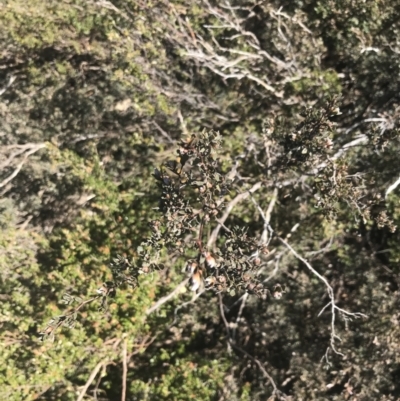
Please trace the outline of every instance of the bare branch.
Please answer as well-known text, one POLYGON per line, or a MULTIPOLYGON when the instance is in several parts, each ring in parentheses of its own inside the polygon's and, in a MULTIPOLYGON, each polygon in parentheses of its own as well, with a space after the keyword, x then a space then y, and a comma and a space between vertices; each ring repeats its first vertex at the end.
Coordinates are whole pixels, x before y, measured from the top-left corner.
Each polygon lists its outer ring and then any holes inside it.
POLYGON ((46 147, 46 144, 42 143, 35 146, 32 149, 25 153, 23 160, 20 162, 16 168, 13 173, 0 183, 0 188, 1 188, 8 184, 12 179, 16 177, 22 168, 29 156, 41 149, 46 147))
POLYGON ((159 300, 151 307, 146 310, 146 315, 149 315, 158 309, 164 304, 170 300, 175 296, 188 284, 189 280, 189 278, 187 278, 179 284, 173 291, 159 300))
POLYGON ((270 222, 271 218, 271 215, 276 202, 278 193, 278 189, 274 188, 273 194, 270 202, 268 206, 267 210, 265 214, 264 225, 264 229, 261 238, 261 244, 268 244, 271 238, 268 239, 268 226, 270 222))
POLYGON ((205 292, 207 291, 207 289, 203 289, 203 290, 193 296, 191 300, 184 303, 175 308, 174 313, 174 319, 172 323, 171 323, 169 327, 170 327, 174 326, 177 320, 178 312, 178 311, 184 307, 193 303, 205 292))
POLYGON ((328 294, 330 301, 319 314, 320 315, 326 307, 331 306, 331 337, 330 344, 333 351, 337 354, 344 356, 344 354, 336 350, 335 341, 336 339, 340 341, 340 337, 336 334, 335 329, 336 311, 340 312, 345 315, 351 317, 357 318, 362 317, 366 318, 367 316, 365 314, 358 312, 352 313, 338 307, 335 302, 334 293, 333 289, 329 283, 326 278, 313 268, 309 262, 298 254, 290 245, 287 241, 278 236, 277 237, 290 251, 295 257, 305 264, 308 269, 325 284, 328 294))
POLYGON ((9 79, 8 83, 1 89, 0 90, 0 96, 3 95, 8 88, 11 87, 11 86, 16 79, 16 76, 11 76, 9 79))
MULTIPOLYGON (((323 309, 318 316, 329 306, 331 306, 331 328, 330 345, 332 349, 335 353, 339 355, 344 356, 344 354, 340 352, 336 349, 335 341, 337 340, 341 341, 340 337, 336 334, 335 327, 336 313, 338 312, 349 317, 359 318, 362 317, 366 318, 367 316, 365 314, 358 312, 348 312, 348 311, 338 307, 335 300, 333 288, 332 287, 324 276, 323 276, 316 270, 312 266, 309 262, 296 252, 288 242, 275 233, 269 223, 266 223, 271 236, 275 235, 282 244, 299 260, 304 263, 309 270, 320 280, 323 282, 327 290, 330 301, 323 309)), ((252 202, 253 201, 259 211, 261 216, 265 222, 267 221, 263 211, 259 205, 251 195, 252 202)), ((296 231, 298 224, 293 227, 291 231, 296 231)))
MULTIPOLYGON (((350 149, 361 144, 368 142, 368 138, 364 135, 363 135, 359 137, 350 142, 349 142, 342 146, 340 150, 331 158, 331 160, 335 160, 339 159, 342 155, 350 149)), ((326 163, 319 166, 318 167, 319 169, 325 167, 326 163)))
POLYGON ((122 390, 121 401, 126 401, 126 397, 127 377, 127 339, 125 338, 123 342, 123 369, 122 386, 122 390))
POLYGON ((211 234, 208 241, 207 246, 210 249, 215 243, 218 237, 219 232, 221 228, 229 216, 235 206, 240 202, 245 199, 251 194, 257 191, 261 187, 262 183, 258 181, 252 188, 247 191, 237 195, 227 206, 224 213, 219 220, 219 224, 215 228, 211 234))
POLYGON ((157 129, 161 134, 169 140, 169 142, 174 143, 174 142, 170 135, 164 130, 154 121, 152 121, 152 123, 157 129))
POLYGON ((400 185, 400 176, 393 184, 389 186, 385 193, 385 199, 386 199, 388 195, 400 185))
POLYGON ((78 397, 76 401, 82 401, 89 387, 93 381, 100 370, 103 366, 108 364, 108 361, 104 360, 102 361, 100 361, 95 367, 91 373, 87 381, 78 397))
MULTIPOLYGON (((276 256, 275 262, 275 266, 273 270, 269 276, 264 280, 263 279, 263 283, 266 283, 272 279, 276 274, 279 270, 279 265, 280 259, 282 255, 283 254, 280 254, 276 256)), ((260 274, 260 273, 261 272, 257 273, 260 274)))
POLYGON ((379 122, 390 125, 387 119, 385 118, 379 117, 375 117, 377 118, 368 118, 356 123, 346 130, 345 133, 346 135, 352 131, 359 126, 365 123, 372 122, 379 122))
POLYGON ((236 320, 236 322, 233 327, 232 334, 232 338, 234 342, 235 340, 236 334, 236 330, 240 322, 241 317, 247 300, 249 295, 250 294, 246 292, 243 296, 242 299, 238 314, 236 320))
MULTIPOLYGON (((349 150, 355 147, 368 142, 368 139, 366 135, 363 135, 343 145, 330 159, 332 161, 338 160, 340 158, 349 150)), ((279 185, 280 188, 288 186, 293 184, 296 182, 300 182, 309 176, 313 176, 315 175, 328 165, 328 162, 322 162, 317 166, 313 169, 299 177, 281 182, 279 185)))
POLYGON ((228 322, 225 315, 223 302, 221 293, 218 294, 219 300, 219 306, 221 318, 224 323, 227 335, 228 346, 238 351, 250 359, 254 363, 257 365, 264 376, 269 382, 273 388, 273 394, 276 395, 280 399, 286 399, 285 394, 280 391, 277 386, 275 382, 263 365, 259 360, 251 355, 246 351, 236 344, 230 333, 229 323, 228 322))
MULTIPOLYGON (((265 50, 254 33, 246 29, 245 21, 255 14, 251 8, 233 7, 228 2, 226 6, 214 7, 207 0, 203 0, 207 12, 217 20, 212 23, 204 26, 210 33, 212 42, 205 40, 199 33, 195 35, 189 24, 173 10, 172 11, 180 28, 179 33, 187 39, 185 52, 187 56, 226 80, 234 79, 239 80, 246 79, 252 81, 261 86, 268 92, 272 93, 280 99, 283 95, 284 80, 291 77, 287 76, 272 85, 268 75, 272 80, 276 72, 286 70, 290 76, 303 74, 295 66, 295 54, 290 43, 281 30, 281 25, 290 30, 281 19, 281 15, 288 18, 286 14, 271 11, 271 16, 277 20, 277 30, 286 46, 287 54, 280 58, 272 55, 265 50), (235 48, 223 47, 214 34, 215 29, 225 29, 229 32, 224 39, 234 41, 242 38, 246 45, 247 51, 239 50, 240 45, 235 48), (238 10, 247 10, 249 15, 243 18, 239 17, 238 10)), ((312 34, 304 25, 295 19, 289 18, 292 23, 300 25, 306 34, 312 34)))

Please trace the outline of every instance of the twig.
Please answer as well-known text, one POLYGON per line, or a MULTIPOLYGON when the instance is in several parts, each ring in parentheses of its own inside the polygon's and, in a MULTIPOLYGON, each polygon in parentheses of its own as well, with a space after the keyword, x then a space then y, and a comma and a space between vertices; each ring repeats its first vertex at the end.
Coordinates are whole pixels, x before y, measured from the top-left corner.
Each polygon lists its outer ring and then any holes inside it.
POLYGON ((265 244, 268 245, 270 241, 271 238, 268 239, 268 226, 270 222, 271 218, 271 215, 277 199, 278 193, 278 188, 275 187, 274 190, 272 197, 265 214, 264 225, 264 229, 261 238, 261 244, 265 244))
MULTIPOLYGON (((335 161, 342 157, 348 150, 367 142, 368 142, 368 137, 365 135, 361 135, 361 136, 343 145, 330 159, 330 161, 335 161)), ((300 177, 296 177, 295 179, 290 179, 280 183, 279 186, 280 188, 288 186, 294 184, 297 180, 297 182, 301 182, 305 178, 308 176, 313 176, 315 175, 328 165, 328 162, 322 162, 316 167, 300 177)))
POLYGON ((214 229, 210 236, 208 241, 207 246, 210 249, 217 239, 220 230, 223 225, 229 216, 234 207, 241 201, 245 199, 250 195, 255 192, 261 187, 262 183, 258 181, 252 188, 247 191, 237 195, 231 202, 229 202, 222 217, 219 219, 219 223, 214 229))
POLYGON ((104 377, 106 373, 106 369, 107 365, 105 363, 102 368, 102 371, 99 376, 96 382, 95 387, 92 391, 93 392, 93 396, 95 399, 95 401, 97 401, 97 392, 99 391, 98 388, 100 384, 102 377, 104 377))
POLYGON ((179 109, 177 113, 182 129, 183 133, 186 135, 188 135, 188 131, 184 119, 180 110, 179 109))
POLYGON ((279 269, 279 262, 282 255, 283 254, 280 254, 276 256, 275 266, 273 270, 269 276, 264 280, 263 279, 263 283, 267 283, 269 281, 275 276, 279 269))
MULTIPOLYGON (((345 355, 337 350, 335 344, 335 340, 341 341, 340 337, 336 334, 335 330, 335 326, 336 314, 337 311, 349 317, 357 318, 362 317, 366 318, 367 316, 365 314, 358 312, 349 312, 337 306, 335 301, 333 288, 329 283, 326 278, 313 268, 311 264, 294 250, 288 242, 275 233, 269 223, 267 223, 268 228, 271 237, 275 234, 279 241, 298 259, 305 264, 308 269, 325 284, 328 294, 330 301, 321 311, 318 316, 320 316, 325 309, 329 306, 331 306, 331 335, 330 344, 332 349, 335 353, 339 355, 344 356, 345 355)), ((266 217, 262 209, 253 197, 251 197, 252 201, 256 206, 262 218, 266 223, 266 217)), ((292 228, 291 232, 295 231, 299 225, 297 224, 292 228)))
POLYGON ((8 83, 1 89, 0 90, 0 96, 11 86, 16 79, 16 76, 11 76, 9 79, 8 83))
POLYGON ((14 145, 4 146, 3 145, 2 150, 6 151, 17 148, 17 151, 16 151, 9 156, 7 160, 0 164, 0 170, 4 169, 4 168, 9 166, 15 157, 19 156, 27 150, 32 148, 32 144, 27 144, 25 145, 14 145))
POLYGON ((308 256, 313 256, 317 255, 321 253, 327 252, 331 247, 333 243, 334 237, 335 236, 332 236, 329 241, 327 245, 323 248, 317 251, 312 251, 307 253, 308 256))
MULTIPOLYGON (((345 315, 351 317, 357 318, 362 317, 366 318, 367 316, 365 314, 358 312, 349 312, 337 306, 335 301, 333 288, 329 283, 326 278, 313 268, 309 262, 298 254, 291 246, 288 242, 281 238, 282 237, 277 236, 280 242, 286 246, 295 257, 305 264, 308 269, 324 283, 327 289, 328 295, 331 301, 326 305, 324 307, 318 315, 319 317, 327 307, 331 306, 331 335, 330 344, 332 349, 335 353, 339 355, 344 356, 344 354, 340 352, 336 349, 335 342, 336 339, 341 341, 340 337, 336 333, 335 329, 336 311, 340 312, 345 315)), ((273 232, 272 227, 270 229, 272 234, 273 232)))
MULTIPOLYGON (((331 160, 335 160, 339 159, 342 155, 350 149, 354 147, 362 144, 368 142, 368 137, 365 135, 363 135, 343 145, 341 149, 339 149, 337 153, 331 157, 331 160)), ((318 170, 326 166, 327 163, 322 163, 322 164, 318 166, 318 170)))
POLYGON ((206 7, 209 14, 213 16, 218 22, 212 25, 205 25, 205 28, 209 30, 212 42, 206 41, 198 34, 193 41, 191 31, 183 27, 186 25, 180 16, 176 16, 181 26, 181 34, 185 35, 187 39, 186 55, 223 78, 225 80, 233 79, 240 80, 244 79, 252 81, 261 86, 279 98, 283 97, 282 85, 276 88, 270 84, 268 77, 259 73, 260 69, 256 66, 266 60, 279 70, 283 69, 287 70, 291 70, 295 61, 293 60, 289 63, 269 54, 264 48, 263 50, 257 37, 253 32, 246 30, 244 23, 245 19, 239 17, 234 8, 228 8, 229 12, 219 8, 214 8, 208 1, 204 1, 206 7), (227 28, 233 33, 225 39, 232 41, 242 37, 246 43, 249 51, 244 51, 236 49, 224 47, 217 39, 213 33, 212 29, 222 29, 227 28))
POLYGON ((182 288, 186 286, 190 278, 187 278, 179 284, 171 293, 163 297, 159 300, 151 307, 146 310, 146 315, 149 315, 155 311, 181 291, 182 288))
POLYGON ((273 394, 277 395, 279 399, 282 397, 286 398, 284 393, 281 392, 278 388, 272 377, 269 374, 261 362, 246 351, 240 347, 235 344, 231 343, 232 347, 246 356, 257 365, 262 373, 268 380, 273 388, 273 394))
MULTIPOLYGON (((356 124, 353 125, 345 131, 345 135, 352 131, 356 128, 364 123, 369 122, 381 122, 385 123, 388 121, 384 118, 380 117, 378 118, 368 118, 356 123, 356 124)), ((364 135, 363 136, 364 138, 364 135)))
POLYGON ((161 332, 162 331, 158 331, 153 337, 151 337, 149 341, 148 339, 150 336, 151 335, 147 335, 143 341, 139 344, 138 345, 134 345, 133 348, 137 348, 137 349, 129 354, 127 360, 129 361, 133 355, 135 355, 139 353, 144 352, 145 349, 152 344, 161 332))
POLYGON ((161 134, 169 140, 169 142, 174 143, 174 142, 170 135, 164 130, 154 121, 152 121, 152 123, 157 129, 161 134))
POLYGON ((205 220, 204 215, 201 221, 199 228, 199 232, 198 236, 197 241, 196 241, 199 248, 199 258, 201 253, 202 255, 203 251, 203 234, 204 230, 205 220))
POLYGON ((386 199, 388 195, 400 185, 400 176, 393 184, 389 186, 385 193, 385 199, 386 199))
POLYGON ((127 340, 125 337, 123 344, 123 369, 122 386, 122 390, 121 401, 126 401, 126 396, 127 376, 127 340))
POLYGON ((47 144, 39 144, 25 154, 23 160, 19 163, 17 167, 11 175, 5 179, 0 183, 0 188, 4 187, 8 183, 14 178, 17 176, 26 161, 30 155, 47 146, 45 145, 47 144))
POLYGON ((227 320, 225 315, 223 302, 221 293, 218 294, 219 300, 220 314, 225 326, 227 337, 228 346, 229 346, 238 351, 246 356, 254 363, 258 366, 265 378, 267 378, 273 388, 273 394, 278 396, 278 398, 285 395, 278 389, 276 384, 273 379, 266 370, 262 363, 256 358, 251 355, 246 351, 237 345, 233 339, 230 334, 229 324, 227 320))
POLYGON ((97 374, 102 367, 108 363, 108 361, 104 360, 97 364, 91 373, 86 383, 78 397, 76 401, 82 401, 82 400, 86 393, 89 387, 95 378, 97 374))
POLYGON ((229 308, 226 305, 225 308, 228 313, 234 306, 235 306, 240 302, 241 302, 243 298, 246 293, 244 294, 233 303, 229 308))
POLYGON ((231 339, 229 324, 227 320, 225 315, 223 302, 222 295, 221 293, 218 293, 219 305, 220 310, 220 314, 225 326, 228 341, 232 340, 231 339))
POLYGON ((249 295, 249 293, 245 293, 242 299, 238 314, 236 320, 236 322, 233 328, 232 333, 232 338, 234 342, 235 340, 236 334, 236 330, 240 322, 241 317, 247 300, 249 295))
MULTIPOLYGON (((47 325, 45 329, 38 334, 43 337, 41 340, 43 341, 45 337, 49 337, 53 342, 54 340, 55 332, 61 327, 62 327, 69 318, 74 315, 84 306, 100 298, 102 295, 97 295, 93 297, 81 302, 76 308, 71 308, 64 314, 52 319, 47 325)), ((68 326, 71 327, 73 326, 68 326)))
POLYGON ((191 300, 184 303, 175 308, 174 313, 174 319, 172 323, 171 323, 169 327, 170 327, 174 326, 177 320, 178 312, 181 309, 186 306, 195 302, 203 293, 207 291, 207 289, 203 289, 203 290, 196 294, 195 294, 191 300))

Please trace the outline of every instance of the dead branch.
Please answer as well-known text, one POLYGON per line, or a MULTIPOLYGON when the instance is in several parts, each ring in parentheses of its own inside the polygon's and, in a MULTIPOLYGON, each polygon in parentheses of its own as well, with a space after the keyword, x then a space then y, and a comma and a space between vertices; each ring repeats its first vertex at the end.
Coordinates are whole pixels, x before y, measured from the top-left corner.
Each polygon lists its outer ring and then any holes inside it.
POLYGON ((229 216, 235 206, 240 202, 245 199, 251 194, 257 191, 262 185, 261 181, 252 186, 252 188, 247 191, 237 195, 227 206, 224 213, 219 220, 219 224, 215 228, 211 234, 208 241, 207 246, 210 249, 215 243, 218 237, 219 232, 225 222, 229 216))
MULTIPOLYGON (((33 154, 39 150, 46 147, 46 144, 42 143, 43 144, 34 145, 30 145, 33 147, 27 152, 26 152, 22 160, 17 166, 13 173, 11 174, 5 179, 0 183, 0 188, 2 188, 6 185, 13 179, 16 177, 22 168, 29 156, 33 154)), ((12 155, 8 160, 12 160, 16 155, 12 155)))
MULTIPOLYGON (((294 250, 288 242, 275 233, 269 223, 267 223, 270 232, 271 238, 274 234, 282 244, 299 260, 304 263, 311 273, 315 275, 317 278, 323 282, 327 290, 330 301, 321 311, 318 315, 319 317, 327 307, 331 306, 331 326, 330 345, 332 349, 335 353, 339 355, 344 356, 344 354, 340 352, 336 349, 335 340, 341 341, 340 337, 336 334, 335 327, 336 313, 338 312, 348 317, 358 318, 362 317, 366 318, 367 316, 365 314, 358 312, 350 312, 341 308, 339 308, 336 304, 333 288, 329 283, 326 278, 313 268, 311 264, 294 250)), ((257 208, 264 222, 266 222, 266 217, 262 209, 259 205, 255 200, 253 196, 250 197, 257 208)), ((298 225, 294 225, 296 226, 291 230, 293 231, 297 229, 298 225)))
POLYGON ((16 79, 16 76, 11 76, 9 79, 8 83, 1 89, 0 90, 0 96, 3 95, 4 92, 10 87, 11 87, 11 86, 16 79))
POLYGON ((100 369, 104 368, 102 367, 106 365, 110 362, 107 360, 103 360, 98 363, 92 371, 87 381, 78 397, 76 401, 82 401, 82 400, 86 393, 89 387, 93 381, 100 370, 100 369))
POLYGON ((389 186, 385 193, 385 200, 389 194, 397 188, 400 184, 400 176, 394 183, 389 186))
POLYGON ((193 303, 205 292, 207 291, 207 289, 203 289, 203 290, 196 294, 194 294, 191 300, 184 303, 175 308, 174 313, 174 319, 172 323, 171 323, 169 327, 170 327, 174 326, 177 320, 178 313, 180 309, 184 308, 184 307, 193 303))
MULTIPOLYGON (((327 289, 328 294, 330 301, 321 311, 318 315, 319 317, 327 307, 331 306, 331 335, 330 344, 332 349, 335 353, 339 355, 344 356, 345 355, 337 350, 335 344, 335 340, 341 341, 340 337, 336 334, 335 328, 336 312, 339 312, 349 317, 357 318, 362 317, 366 318, 367 316, 365 314, 358 312, 353 313, 338 307, 335 300, 334 293, 333 289, 325 277, 315 270, 308 261, 299 255, 290 245, 287 241, 278 236, 277 238, 285 245, 296 258, 303 262, 310 271, 324 283, 327 289)), ((273 231, 271 228, 271 234, 273 231)))
MULTIPOLYGON (((186 38, 185 44, 187 57, 218 75, 225 80, 233 79, 238 80, 246 79, 252 81, 261 86, 267 91, 280 98, 283 96, 283 82, 277 82, 273 86, 266 75, 273 77, 275 72, 286 70, 290 75, 294 74, 297 80, 300 74, 295 67, 295 56, 289 41, 281 31, 280 26, 286 24, 281 21, 281 16, 289 17, 283 13, 271 11, 271 16, 277 20, 277 30, 286 46, 288 62, 270 54, 262 47, 256 35, 252 32, 245 29, 245 21, 255 14, 249 7, 247 17, 239 19, 238 12, 239 8, 242 12, 245 8, 232 7, 227 1, 226 6, 214 7, 206 0, 204 0, 205 10, 216 20, 213 24, 205 25, 211 36, 211 41, 207 41, 199 34, 195 35, 189 24, 173 9, 171 10, 175 17, 178 28, 179 36, 186 38), (223 47, 214 34, 215 29, 227 29, 230 33, 224 38, 233 41, 240 39, 244 40, 249 51, 243 51, 238 49, 223 47), (264 71, 264 75, 260 75, 259 70, 264 71), (266 62, 271 68, 265 68, 266 62)), ((292 23, 300 25, 306 34, 310 34, 309 30, 295 19, 289 19, 292 23)))
POLYGON ((252 362, 256 364, 264 376, 269 382, 273 388, 273 394, 277 396, 279 400, 280 399, 286 399, 285 394, 280 391, 277 386, 275 382, 263 365, 258 359, 254 357, 235 343, 235 341, 231 335, 230 331, 230 327, 225 315, 223 302, 221 293, 218 294, 219 300, 219 306, 221 318, 224 323, 227 335, 228 346, 232 348, 241 353, 251 360, 252 362))
POLYGON ((240 322, 241 317, 246 303, 249 295, 249 293, 247 292, 243 295, 236 321, 233 327, 232 332, 232 338, 235 342, 236 333, 236 330, 240 322))
POLYGON ((261 244, 265 244, 268 245, 271 238, 268 239, 268 226, 270 222, 272 212, 276 202, 278 194, 278 189, 274 188, 273 194, 271 200, 265 213, 264 227, 263 232, 261 238, 261 244))
POLYGON ((127 339, 125 338, 123 342, 123 352, 122 350, 123 358, 123 367, 122 386, 122 390, 121 401, 126 401, 126 397, 127 377, 127 339))
POLYGON ((175 296, 188 284, 189 280, 189 278, 187 278, 181 282, 172 292, 158 300, 154 305, 146 310, 146 315, 149 315, 158 309, 164 304, 170 300, 175 296))

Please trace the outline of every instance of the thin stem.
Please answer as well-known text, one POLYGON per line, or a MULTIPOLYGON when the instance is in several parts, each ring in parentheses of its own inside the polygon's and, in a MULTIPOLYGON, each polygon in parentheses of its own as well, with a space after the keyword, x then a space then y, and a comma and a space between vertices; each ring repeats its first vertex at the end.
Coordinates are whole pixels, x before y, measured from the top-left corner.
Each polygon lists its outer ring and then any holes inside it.
POLYGON ((88 389, 91 384, 102 367, 106 364, 107 364, 107 361, 103 360, 97 364, 91 373, 87 381, 78 397, 76 401, 82 401, 82 400, 86 393, 88 389))
POLYGON ((122 386, 122 390, 121 401, 126 401, 126 397, 127 377, 127 340, 125 337, 123 344, 123 369, 122 386))
POLYGON ((155 311, 181 291, 182 288, 186 286, 190 278, 187 278, 179 284, 172 292, 167 295, 163 297, 158 301, 151 307, 146 310, 146 315, 149 315, 155 311))

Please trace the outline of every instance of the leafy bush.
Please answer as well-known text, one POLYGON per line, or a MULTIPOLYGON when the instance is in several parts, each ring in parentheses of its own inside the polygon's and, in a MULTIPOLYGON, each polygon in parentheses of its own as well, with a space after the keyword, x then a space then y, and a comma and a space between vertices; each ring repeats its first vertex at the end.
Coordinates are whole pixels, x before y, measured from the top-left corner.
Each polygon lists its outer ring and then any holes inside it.
POLYGON ((175 400, 370 399, 395 400, 399 398, 398 319, 399 208, 398 203, 399 106, 398 7, 390 2, 304 1, 277 2, 155 1, 47 2, 11 0, 0 6, 0 37, 4 45, 0 55, 0 113, 2 124, 0 140, 0 238, 2 371, 0 396, 8 400, 156 399, 175 400), (41 336, 55 341, 39 342, 41 336))

